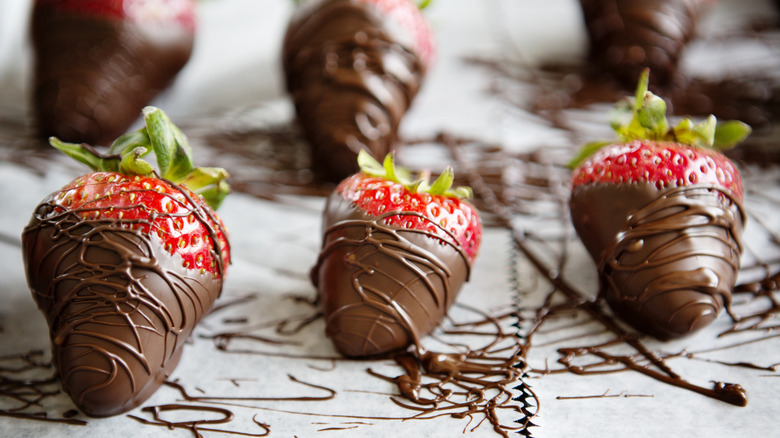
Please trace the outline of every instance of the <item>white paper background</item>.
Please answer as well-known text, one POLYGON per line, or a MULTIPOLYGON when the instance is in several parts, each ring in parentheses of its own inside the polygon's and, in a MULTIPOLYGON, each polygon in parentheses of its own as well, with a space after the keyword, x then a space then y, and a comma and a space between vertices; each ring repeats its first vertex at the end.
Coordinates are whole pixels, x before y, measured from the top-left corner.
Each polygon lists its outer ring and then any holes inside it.
MULTIPOLYGON (((575 0, 438 0, 427 12, 439 39, 439 57, 402 128, 407 136, 428 136, 443 131, 499 142, 511 150, 531 150, 542 144, 566 144, 567 138, 487 95, 495 78, 484 69, 465 63, 462 57, 507 55, 514 60, 531 62, 541 59, 575 60, 582 56, 584 32, 575 0)), ((705 386, 709 380, 739 381, 749 392, 750 402, 747 408, 738 408, 662 384, 631 372, 592 377, 559 374, 528 378, 542 405, 532 432, 536 437, 591 436, 771 436, 775 433, 779 374, 681 359, 671 363, 684 376, 705 386), (555 397, 595 395, 604 393, 636 396, 560 400, 555 397)), ((281 40, 293 2, 286 0, 214 0, 201 2, 199 31, 195 54, 172 88, 156 101, 179 124, 270 103, 274 117, 285 121, 291 117, 291 106, 284 93, 278 59, 281 40)), ((289 300, 289 294, 314 295, 307 275, 318 251, 321 198, 290 197, 285 205, 234 193, 219 211, 232 235, 234 263, 229 272, 223 299, 257 293, 259 298, 242 307, 229 309, 218 317, 249 315, 252 321, 267 321, 271 316, 307 314, 312 307, 289 300)), ((338 398, 310 410, 324 414, 409 415, 389 402, 388 395, 349 391, 358 389, 392 393, 392 386, 364 373, 370 367, 394 376, 400 372, 389 362, 338 362, 333 372, 329 360, 312 369, 309 362, 268 356, 215 354, 211 341, 196 341, 188 347, 174 377, 208 386, 208 393, 286 395, 291 389, 287 374, 339 390, 338 398), (245 377, 239 388, 223 379, 245 377)), ((317 436, 334 432, 339 436, 459 436, 495 436, 486 425, 471 433, 467 421, 444 417, 431 421, 366 421, 358 426, 354 420, 287 414, 266 410, 232 408, 238 417, 224 428, 259 433, 251 424, 252 416, 272 425, 272 436, 317 436), (355 429, 316 432, 331 427, 355 429)), ((0 310, 0 350, 4 355, 36 348, 48 350, 48 331, 26 288, 18 245, 0 242, 0 293, 5 298, 0 310)), ((28 1, 0 1, 0 121, 16 125, 29 123, 27 100, 30 59, 25 34, 28 1)), ((77 166, 48 170, 42 175, 4 161, 0 165, 0 234, 17 237, 40 199, 81 172, 77 166)), ((510 308, 514 298, 510 283, 509 232, 493 228, 486 231, 483 249, 471 282, 463 290, 459 300, 491 310, 510 308)), ((70 436, 192 436, 191 432, 140 425, 124 415, 90 422, 86 427, 55 425, 0 417, 0 437, 70 436)), ((737 361, 744 357, 765 366, 780 364, 780 340, 720 352, 723 360, 737 361)), ((319 322, 295 336, 303 344, 293 350, 336 357, 319 322)), ((575 245, 569 276, 590 293, 595 289, 594 268, 581 247, 575 245)), ((768 2, 723 1, 716 22, 766 13, 768 2)), ((521 282, 529 295, 520 305, 533 305, 548 286, 530 266, 521 262, 516 268, 524 275, 521 282)), ((713 343, 717 326, 692 338, 668 344, 650 344, 664 351, 699 350, 713 343)), ((531 351, 531 365, 542 368, 545 358, 555 358, 556 343, 531 351)), ((251 402, 252 407, 309 411, 298 403, 251 402)), ((173 389, 163 388, 144 405, 168 403, 179 398, 173 389)), ((67 397, 59 397, 45 406, 56 416, 72 408, 67 397)), ((438 164, 422 151, 409 150, 406 160, 438 164)), ((219 323, 207 318, 195 334, 209 334, 219 323)), ((777 178, 766 181, 768 191, 777 189, 777 178)), ((768 214, 777 214, 776 205, 768 205, 768 214)), ((767 236, 755 236, 756 243, 767 236)))

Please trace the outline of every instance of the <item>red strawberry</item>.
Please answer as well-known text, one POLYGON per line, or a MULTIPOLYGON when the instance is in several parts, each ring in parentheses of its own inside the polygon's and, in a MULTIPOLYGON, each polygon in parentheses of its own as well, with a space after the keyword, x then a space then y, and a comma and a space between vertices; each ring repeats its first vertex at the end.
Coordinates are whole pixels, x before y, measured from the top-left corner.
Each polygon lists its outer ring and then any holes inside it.
POLYGON ((667 124, 665 102, 647 91, 648 75, 647 70, 642 77, 636 97, 619 108, 612 125, 621 137, 619 142, 606 145, 597 143, 586 149, 585 156, 595 148, 602 147, 575 168, 572 185, 571 217, 578 234, 598 265, 604 297, 618 315, 636 328, 662 339, 681 337, 710 324, 730 301, 740 262, 742 229, 744 221, 742 179, 734 165, 716 149, 732 146, 749 134, 749 127, 740 122, 727 122, 717 125, 713 116, 697 125, 687 118, 672 128, 667 124))
POLYGON ((312 271, 312 280, 319 290, 326 323, 326 331, 342 354, 353 357, 374 356, 402 350, 412 344, 421 351, 420 339, 432 331, 448 311, 463 283, 467 279, 481 240, 481 223, 476 209, 461 198, 471 194, 467 188, 450 189, 454 176, 450 167, 430 186, 422 179, 410 183, 404 170, 395 168, 390 154, 381 165, 362 150, 358 156, 362 171, 344 180, 328 199, 324 214, 324 236, 322 249, 317 264, 312 271))
POLYGON ((32 21, 32 38, 35 56, 33 105, 38 130, 43 137, 55 135, 67 141, 83 141, 93 144, 106 144, 127 130, 137 118, 142 108, 170 84, 192 54, 195 30, 195 0, 35 0, 32 21))
POLYGON ((376 157, 386 156, 396 145, 399 125, 417 93, 435 52, 432 32, 417 6, 412 0, 316 0, 305 4, 296 11, 288 26, 283 49, 283 63, 288 89, 296 106, 297 114, 312 150, 312 167, 319 176, 337 182, 356 172, 356 154, 366 148, 376 157))
POLYGON ((144 108, 145 127, 119 138, 105 156, 88 146, 64 143, 55 138, 51 140, 52 145, 92 167, 94 172, 79 177, 42 200, 22 236, 27 279, 34 298, 47 319, 50 328, 54 362, 65 390, 84 413, 93 416, 115 415, 136 407, 154 393, 176 367, 189 334, 220 293, 230 251, 224 226, 205 199, 217 206, 228 190, 223 169, 193 167, 185 137, 158 108, 144 108), (140 157, 153 150, 156 156, 161 177, 140 157))

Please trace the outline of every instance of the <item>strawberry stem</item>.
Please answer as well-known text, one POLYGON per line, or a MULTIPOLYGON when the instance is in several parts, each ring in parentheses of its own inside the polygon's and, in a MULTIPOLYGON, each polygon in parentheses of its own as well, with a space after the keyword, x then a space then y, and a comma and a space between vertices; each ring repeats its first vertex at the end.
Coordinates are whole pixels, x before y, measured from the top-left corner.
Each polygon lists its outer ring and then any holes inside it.
POLYGON ((138 175, 149 176, 154 174, 154 166, 141 158, 153 151, 160 170, 159 175, 163 178, 177 184, 181 184, 203 197, 212 208, 216 209, 230 191, 229 186, 225 180, 229 174, 222 168, 200 168, 194 167, 191 156, 191 150, 186 137, 161 109, 149 106, 143 109, 145 126, 137 130, 124 134, 116 139, 105 154, 86 144, 65 143, 54 137, 50 138, 50 144, 78 161, 85 164, 95 171, 107 171, 118 172, 128 175, 138 175))
MULTIPOLYGON (((751 127, 740 121, 730 121, 718 122, 713 114, 697 124, 690 118, 684 118, 671 129, 666 115, 667 106, 665 101, 648 90, 650 69, 645 69, 641 74, 635 95, 631 98, 619 101, 611 114, 610 123, 620 142, 628 142, 636 140, 668 141, 687 145, 691 147, 713 148, 722 151, 733 147, 745 139, 751 132, 751 127)), ((614 143, 614 141, 599 141, 587 144, 569 164, 573 169, 602 147, 614 143)))
POLYGON ((411 193, 426 193, 458 198, 469 198, 473 197, 473 191, 468 187, 463 186, 452 188, 455 173, 449 165, 431 185, 428 181, 428 175, 425 171, 413 179, 411 174, 407 169, 395 166, 393 153, 388 154, 381 164, 365 150, 361 150, 358 154, 357 160, 361 171, 367 175, 384 179, 401 184, 411 193))

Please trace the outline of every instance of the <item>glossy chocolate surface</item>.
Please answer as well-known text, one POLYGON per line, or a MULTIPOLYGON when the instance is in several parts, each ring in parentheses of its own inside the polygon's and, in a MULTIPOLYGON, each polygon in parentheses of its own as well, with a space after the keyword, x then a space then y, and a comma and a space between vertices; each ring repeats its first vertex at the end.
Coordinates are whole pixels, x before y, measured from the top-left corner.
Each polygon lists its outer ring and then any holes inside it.
POLYGON ((33 107, 38 133, 44 138, 56 136, 65 141, 84 142, 95 145, 106 145, 125 132, 139 116, 142 108, 169 85, 188 60, 193 49, 194 31, 184 26, 143 24, 113 19, 82 17, 50 7, 35 6, 32 18, 32 40, 35 56, 33 92, 33 107))
POLYGON ((710 324, 730 302, 740 263, 742 229, 744 218, 741 204, 726 193, 713 187, 693 186, 672 188, 659 191, 653 183, 611 186, 603 185, 585 185, 574 188, 570 204, 574 226, 599 268, 603 295, 618 316, 641 331, 666 339, 688 335, 710 324))
POLYGON ((584 19, 589 38, 589 60, 596 66, 614 77, 630 88, 634 87, 643 69, 649 67, 652 72, 650 80, 655 84, 665 86, 675 81, 680 57, 686 45, 693 36, 700 14, 707 0, 654 0, 646 1, 624 0, 580 0, 584 19))
POLYGON ((328 200, 324 215, 324 235, 323 246, 317 263, 312 272, 312 279, 318 287, 326 323, 326 332, 341 353, 351 357, 374 356, 402 350, 412 344, 421 349, 420 340, 438 325, 454 301, 463 283, 469 278, 470 262, 455 238, 447 242, 427 231, 405 229, 384 224, 382 220, 384 216, 400 214, 394 211, 379 217, 370 217, 335 192, 328 200))
POLYGON ((357 171, 356 158, 358 150, 367 149, 376 157, 383 157, 397 146, 397 131, 402 118, 420 87, 424 68, 418 56, 396 38, 379 11, 367 2, 356 0, 321 0, 306 4, 297 11, 291 20, 285 37, 283 49, 283 63, 288 89, 294 102, 299 120, 312 150, 312 166, 315 173, 335 183, 357 171))
POLYGON ((65 391, 86 415, 101 417, 119 414, 138 406, 156 391, 178 364, 185 342, 195 326, 221 292, 223 266, 218 266, 218 274, 184 268, 181 257, 172 256, 164 249, 160 240, 132 227, 136 222, 116 220, 84 219, 78 211, 65 212, 45 200, 37 209, 23 234, 23 249, 28 282, 39 308, 46 317, 50 330, 54 363, 65 391))

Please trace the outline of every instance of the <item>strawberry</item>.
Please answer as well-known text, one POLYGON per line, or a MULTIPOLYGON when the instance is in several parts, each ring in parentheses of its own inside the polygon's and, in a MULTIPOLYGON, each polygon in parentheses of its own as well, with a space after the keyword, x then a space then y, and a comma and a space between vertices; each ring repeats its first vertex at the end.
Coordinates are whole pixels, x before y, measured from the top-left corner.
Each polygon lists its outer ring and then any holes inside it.
POLYGON ((647 91, 649 71, 642 74, 635 98, 622 103, 617 109, 612 124, 621 139, 617 142, 601 142, 588 145, 575 161, 570 208, 575 229, 598 266, 602 286, 600 292, 618 316, 636 328, 662 339, 676 338, 692 333, 708 325, 730 301, 740 262, 742 228, 744 223, 742 179, 737 169, 720 151, 741 141, 751 129, 741 122, 733 121, 717 124, 713 116, 698 124, 685 118, 672 128, 667 122, 665 101, 647 91))
POLYGON ((398 128, 418 91, 435 54, 433 34, 417 5, 411 0, 316 0, 302 4, 291 18, 284 41, 283 60, 287 88, 291 95, 304 133, 312 149, 312 168, 318 176, 336 183, 357 171, 356 158, 358 151, 366 148, 376 157, 384 156, 396 147, 398 128))
POLYGON ((677 82, 679 60, 686 46, 694 36, 697 24, 701 16, 717 0, 647 0, 639 2, 634 0, 580 0, 584 20, 589 39, 588 61, 602 72, 613 77, 628 87, 632 87, 636 79, 644 68, 650 68, 654 73, 653 77, 655 85, 667 87, 677 82))
POLYGON ((78 177, 40 202, 22 235, 27 280, 33 295, 50 328, 54 362, 65 391, 85 414, 98 417, 115 415, 136 407, 154 393, 176 367, 189 334, 220 293, 230 250, 224 226, 209 204, 217 206, 228 192, 224 169, 194 168, 186 139, 161 110, 148 106, 143 112, 146 126, 116 139, 106 155, 85 144, 77 145, 51 138, 54 147, 90 166, 94 172, 78 177), (159 174, 142 157, 154 150, 159 174))
POLYGON ((411 182, 406 171, 395 167, 392 155, 388 155, 381 166, 364 150, 357 157, 362 170, 341 182, 327 201, 324 213, 324 235, 322 249, 312 273, 312 281, 318 287, 326 323, 326 332, 342 354, 352 357, 376 356, 401 350, 413 344, 421 351, 420 340, 435 328, 447 312, 464 282, 468 279, 471 266, 478 252, 481 239, 481 225, 477 210, 463 198, 470 195, 470 190, 463 187, 452 189, 453 173, 450 167, 431 185, 423 178, 411 182))
POLYGON ((44 138, 53 135, 67 141, 83 141, 93 144, 106 144, 127 130, 138 117, 142 108, 170 84, 189 58, 193 48, 195 29, 195 0, 35 0, 32 19, 32 37, 35 61, 34 73, 33 106, 38 131, 44 138))

